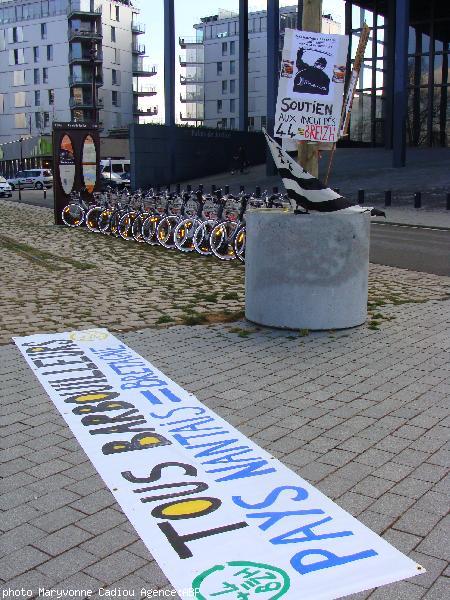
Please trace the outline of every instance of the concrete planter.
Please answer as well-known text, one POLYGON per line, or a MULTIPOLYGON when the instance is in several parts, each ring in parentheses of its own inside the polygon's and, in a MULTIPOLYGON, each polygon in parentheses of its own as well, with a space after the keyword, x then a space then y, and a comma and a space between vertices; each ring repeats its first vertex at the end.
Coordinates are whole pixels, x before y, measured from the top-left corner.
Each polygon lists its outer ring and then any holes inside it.
POLYGON ((246 319, 262 325, 283 328, 321 330, 353 327, 364 323, 367 317, 368 277, 370 227, 370 213, 333 212, 301 215, 275 210, 259 210, 249 210, 246 217, 246 319))

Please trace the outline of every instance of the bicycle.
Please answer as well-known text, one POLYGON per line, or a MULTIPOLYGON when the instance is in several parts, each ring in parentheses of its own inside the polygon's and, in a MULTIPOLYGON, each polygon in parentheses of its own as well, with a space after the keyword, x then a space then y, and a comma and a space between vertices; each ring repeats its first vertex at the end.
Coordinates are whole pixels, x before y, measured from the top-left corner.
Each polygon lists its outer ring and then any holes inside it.
POLYGON ((71 192, 70 196, 71 202, 63 208, 61 215, 62 220, 66 226, 73 228, 81 227, 85 223, 86 215, 89 209, 89 205, 81 196, 81 192, 71 192))

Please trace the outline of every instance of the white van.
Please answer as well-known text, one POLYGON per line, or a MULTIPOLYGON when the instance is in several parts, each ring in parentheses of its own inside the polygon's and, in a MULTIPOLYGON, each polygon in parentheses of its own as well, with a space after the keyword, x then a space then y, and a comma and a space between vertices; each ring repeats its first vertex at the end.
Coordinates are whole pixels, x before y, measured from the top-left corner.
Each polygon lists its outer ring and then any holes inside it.
POLYGON ((130 160, 120 159, 101 159, 100 162, 100 172, 105 175, 108 176, 111 170, 115 173, 120 176, 125 173, 130 173, 130 160))

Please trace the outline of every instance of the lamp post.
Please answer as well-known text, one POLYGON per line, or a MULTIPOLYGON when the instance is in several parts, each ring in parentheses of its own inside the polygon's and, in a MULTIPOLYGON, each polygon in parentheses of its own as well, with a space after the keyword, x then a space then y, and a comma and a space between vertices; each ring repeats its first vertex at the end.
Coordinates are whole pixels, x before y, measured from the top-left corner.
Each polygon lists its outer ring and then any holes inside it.
MULTIPOLYGON (((23 171, 23 138, 21 137, 19 138, 20 146, 20 171, 23 171)), ((19 177, 18 184, 19 197, 19 201, 20 203, 22 199, 21 192, 21 184, 20 179, 19 177)))
POLYGON ((89 50, 91 68, 92 78, 92 120, 95 125, 98 121, 97 106, 97 101, 96 70, 96 65, 97 51, 96 44, 95 40, 92 40, 91 45, 90 52, 89 50))

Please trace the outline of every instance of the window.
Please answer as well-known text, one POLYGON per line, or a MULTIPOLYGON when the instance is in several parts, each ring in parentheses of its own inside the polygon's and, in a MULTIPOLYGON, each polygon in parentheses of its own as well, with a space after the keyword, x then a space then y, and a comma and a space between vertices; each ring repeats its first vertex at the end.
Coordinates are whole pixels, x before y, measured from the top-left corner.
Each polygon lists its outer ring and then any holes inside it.
POLYGON ((26 93, 24 92, 18 92, 14 94, 14 106, 17 108, 21 107, 25 107, 26 103, 26 93))
POLYGON ((34 72, 34 84, 36 85, 40 84, 40 73, 39 69, 35 68, 33 72, 34 72))
POLYGON ((45 23, 41 23, 41 39, 43 40, 47 39, 47 24, 45 23))
POLYGON ((9 53, 9 64, 12 65, 16 65, 25 63, 24 51, 23 47, 18 49, 10 50, 9 53))
POLYGON ((236 62, 234 61, 230 61, 230 74, 235 74, 235 70, 236 62))
POLYGON ((4 94, 1 94, 0 92, 0 114, 4 113, 4 94))
POLYGON ((24 41, 23 34, 23 28, 19 26, 20 27, 13 27, 8 29, 8 42, 11 43, 19 43, 24 41))
POLYGON ((43 124, 44 128, 45 128, 49 127, 50 121, 50 116, 48 112, 44 112, 43 115, 43 124))
POLYGON ((13 84, 14 86, 18 86, 25 85, 25 71, 23 70, 18 70, 13 72, 13 84))
POLYGON ((115 21, 119 21, 120 19, 120 11, 119 6, 118 6, 111 4, 110 7, 110 16, 111 20, 115 21))
POLYGON ((35 63, 39 61, 39 47, 33 47, 33 55, 34 61, 35 63))
POLYGON ((119 73, 116 69, 112 69, 112 85, 120 85, 119 77, 119 73))
POLYGON ((120 64, 120 50, 116 48, 114 48, 113 51, 113 61, 111 61, 115 64, 120 64))
POLYGON ((227 128, 227 120, 228 119, 224 118, 221 120, 221 124, 222 128, 227 128))
POLYGON ((228 50, 228 46, 227 42, 222 42, 222 56, 228 55, 227 54, 228 50))
POLYGON ((235 112, 235 101, 236 103, 235 99, 230 99, 230 112, 235 112))
POLYGON ((15 119, 15 128, 20 129, 25 129, 27 126, 25 113, 17 113, 14 115, 15 119))
POLYGON ((267 117, 265 116, 261 116, 261 126, 262 128, 266 128, 267 126, 267 117))
POLYGON ((228 90, 228 82, 225 80, 223 80, 222 83, 222 94, 226 94, 228 90))
POLYGON ((49 83, 48 82, 48 68, 43 68, 43 84, 49 83))
POLYGON ((234 129, 235 127, 235 118, 230 118, 230 129, 234 129))
POLYGON ((49 89, 48 92, 48 104, 51 105, 49 106, 54 105, 55 100, 55 96, 54 91, 53 89, 49 89))
POLYGON ((222 100, 217 100, 217 113, 221 113, 222 111, 222 100))
POLYGON ((120 94, 116 91, 112 91, 112 105, 117 107, 120 106, 119 95, 120 94))
POLYGON ((230 80, 230 93, 233 94, 236 92, 236 80, 230 80))
POLYGON ((40 106, 40 90, 35 90, 34 93, 34 105, 36 106, 40 106))
POLYGON ((112 26, 111 27, 111 42, 116 42, 116 27, 112 26))
POLYGON ((53 59, 53 45, 47 45, 47 61, 52 61, 53 59))
POLYGON ((222 66, 223 68, 222 62, 217 62, 217 75, 221 75, 222 73, 222 66))
POLYGON ((6 37, 5 35, 6 31, 4 30, 0 30, 0 51, 2 51, 6 49, 6 37))
POLYGON ((41 129, 42 127, 41 113, 40 112, 36 112, 35 115, 35 125, 37 129, 41 129))
POLYGON ((120 8, 119 6, 115 6, 115 18, 116 16, 115 20, 118 21, 120 20, 120 8))
POLYGON ((235 43, 236 45, 235 41, 230 41, 230 55, 234 55, 235 53, 235 43))

